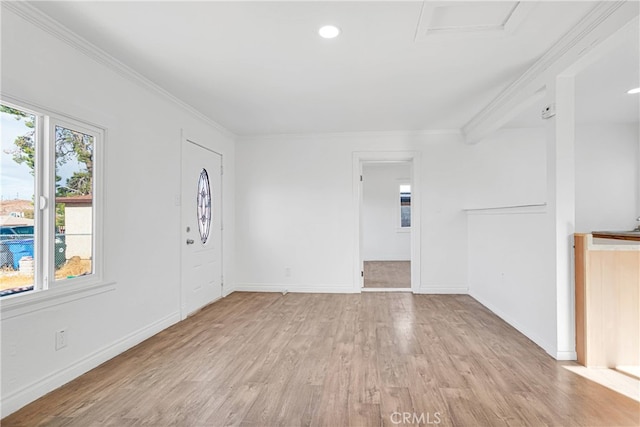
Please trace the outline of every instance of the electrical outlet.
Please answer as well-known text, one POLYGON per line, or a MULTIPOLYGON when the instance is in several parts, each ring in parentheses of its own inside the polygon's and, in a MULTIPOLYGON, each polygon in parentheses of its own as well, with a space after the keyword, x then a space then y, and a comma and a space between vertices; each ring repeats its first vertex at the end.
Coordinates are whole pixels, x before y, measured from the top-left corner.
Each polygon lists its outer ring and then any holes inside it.
POLYGON ((289 267, 285 267, 285 277, 291 277, 291 268, 289 267))
POLYGON ((56 338, 55 345, 55 350, 59 350, 66 347, 67 346, 68 338, 68 334, 66 329, 64 329, 56 331, 55 338, 56 338))

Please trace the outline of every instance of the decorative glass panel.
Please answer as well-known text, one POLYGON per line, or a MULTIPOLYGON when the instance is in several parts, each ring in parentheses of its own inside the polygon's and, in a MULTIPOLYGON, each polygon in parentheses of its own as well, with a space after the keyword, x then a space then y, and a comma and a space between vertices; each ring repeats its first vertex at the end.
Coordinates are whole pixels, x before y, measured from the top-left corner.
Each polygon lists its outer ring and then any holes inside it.
POLYGON ((211 195, 209 178, 206 169, 202 169, 198 182, 197 206, 198 226, 200 236, 202 244, 206 243, 209 235, 211 223, 211 195))

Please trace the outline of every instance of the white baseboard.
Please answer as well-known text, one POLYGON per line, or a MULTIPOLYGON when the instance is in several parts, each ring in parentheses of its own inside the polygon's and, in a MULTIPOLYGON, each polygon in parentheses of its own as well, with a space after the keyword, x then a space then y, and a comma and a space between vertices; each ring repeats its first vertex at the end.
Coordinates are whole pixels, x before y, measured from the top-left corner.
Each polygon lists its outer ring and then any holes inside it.
POLYGON ((225 291, 225 293, 222 298, 225 298, 229 296, 235 292, 237 292, 237 291, 234 287, 234 289, 227 291, 225 291))
POLYGON ((114 357, 174 324, 180 321, 180 313, 176 312, 154 322, 94 352, 79 360, 75 361, 67 367, 54 372, 39 380, 25 386, 8 395, 2 397, 0 404, 0 415, 5 417, 48 393, 65 384, 114 357))
POLYGON ((539 336, 529 331, 518 322, 516 321, 482 297, 470 290, 469 295, 473 298, 509 324, 540 347, 552 357, 558 360, 576 360, 574 359, 558 359, 558 356, 562 353, 571 353, 569 352, 557 352, 556 347, 539 336))
POLYGON ((557 351, 555 357, 556 360, 569 361, 576 361, 577 359, 577 353, 574 351, 557 351))
POLYGON ((468 294, 468 288, 464 287, 435 287, 421 286, 415 294, 468 294))
POLYGON ((308 285, 286 284, 259 284, 246 283, 242 284, 236 284, 234 287, 234 291, 247 292, 278 292, 299 293, 358 293, 351 284, 341 286, 329 285, 308 285))
MULTIPOLYGON (((243 284, 236 284, 232 290, 242 292, 284 292, 285 290, 289 293, 359 293, 361 289, 354 289, 352 285, 337 286, 331 285, 307 285, 285 284, 258 284, 247 283, 243 284)), ((467 294, 469 288, 455 287, 421 287, 415 294, 467 294)), ((391 290, 397 291, 395 288, 391 290)), ((375 290, 380 292, 380 289, 375 290)))
POLYGON ((236 291, 235 286, 228 288, 225 287, 223 290, 224 293, 223 293, 222 297, 224 298, 228 296, 234 292, 236 291))

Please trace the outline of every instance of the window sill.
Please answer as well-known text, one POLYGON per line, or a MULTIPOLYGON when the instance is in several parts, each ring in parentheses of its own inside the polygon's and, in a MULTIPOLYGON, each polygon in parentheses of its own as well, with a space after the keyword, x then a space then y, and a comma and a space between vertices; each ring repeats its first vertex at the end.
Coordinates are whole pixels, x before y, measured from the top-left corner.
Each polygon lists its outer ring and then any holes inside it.
POLYGON ((410 233, 411 231, 411 227, 397 227, 396 230, 397 233, 410 233))
POLYGON ((107 282, 83 281, 81 282, 67 283, 58 285, 53 289, 35 291, 6 296, 0 300, 0 318, 4 320, 24 315, 32 312, 41 310, 73 301, 90 297, 115 290, 116 282, 107 282))

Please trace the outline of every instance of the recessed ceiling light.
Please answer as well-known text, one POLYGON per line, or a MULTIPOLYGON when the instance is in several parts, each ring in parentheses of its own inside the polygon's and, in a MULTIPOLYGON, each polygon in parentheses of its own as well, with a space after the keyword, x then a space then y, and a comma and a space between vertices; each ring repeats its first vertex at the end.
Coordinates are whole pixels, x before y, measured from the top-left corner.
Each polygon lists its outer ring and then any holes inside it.
POLYGON ((640 87, 632 89, 627 92, 629 94, 636 94, 640 93, 640 87))
POLYGON ((338 27, 331 25, 327 25, 322 27, 321 27, 318 32, 320 36, 327 39, 331 39, 336 37, 340 34, 340 30, 338 27))

